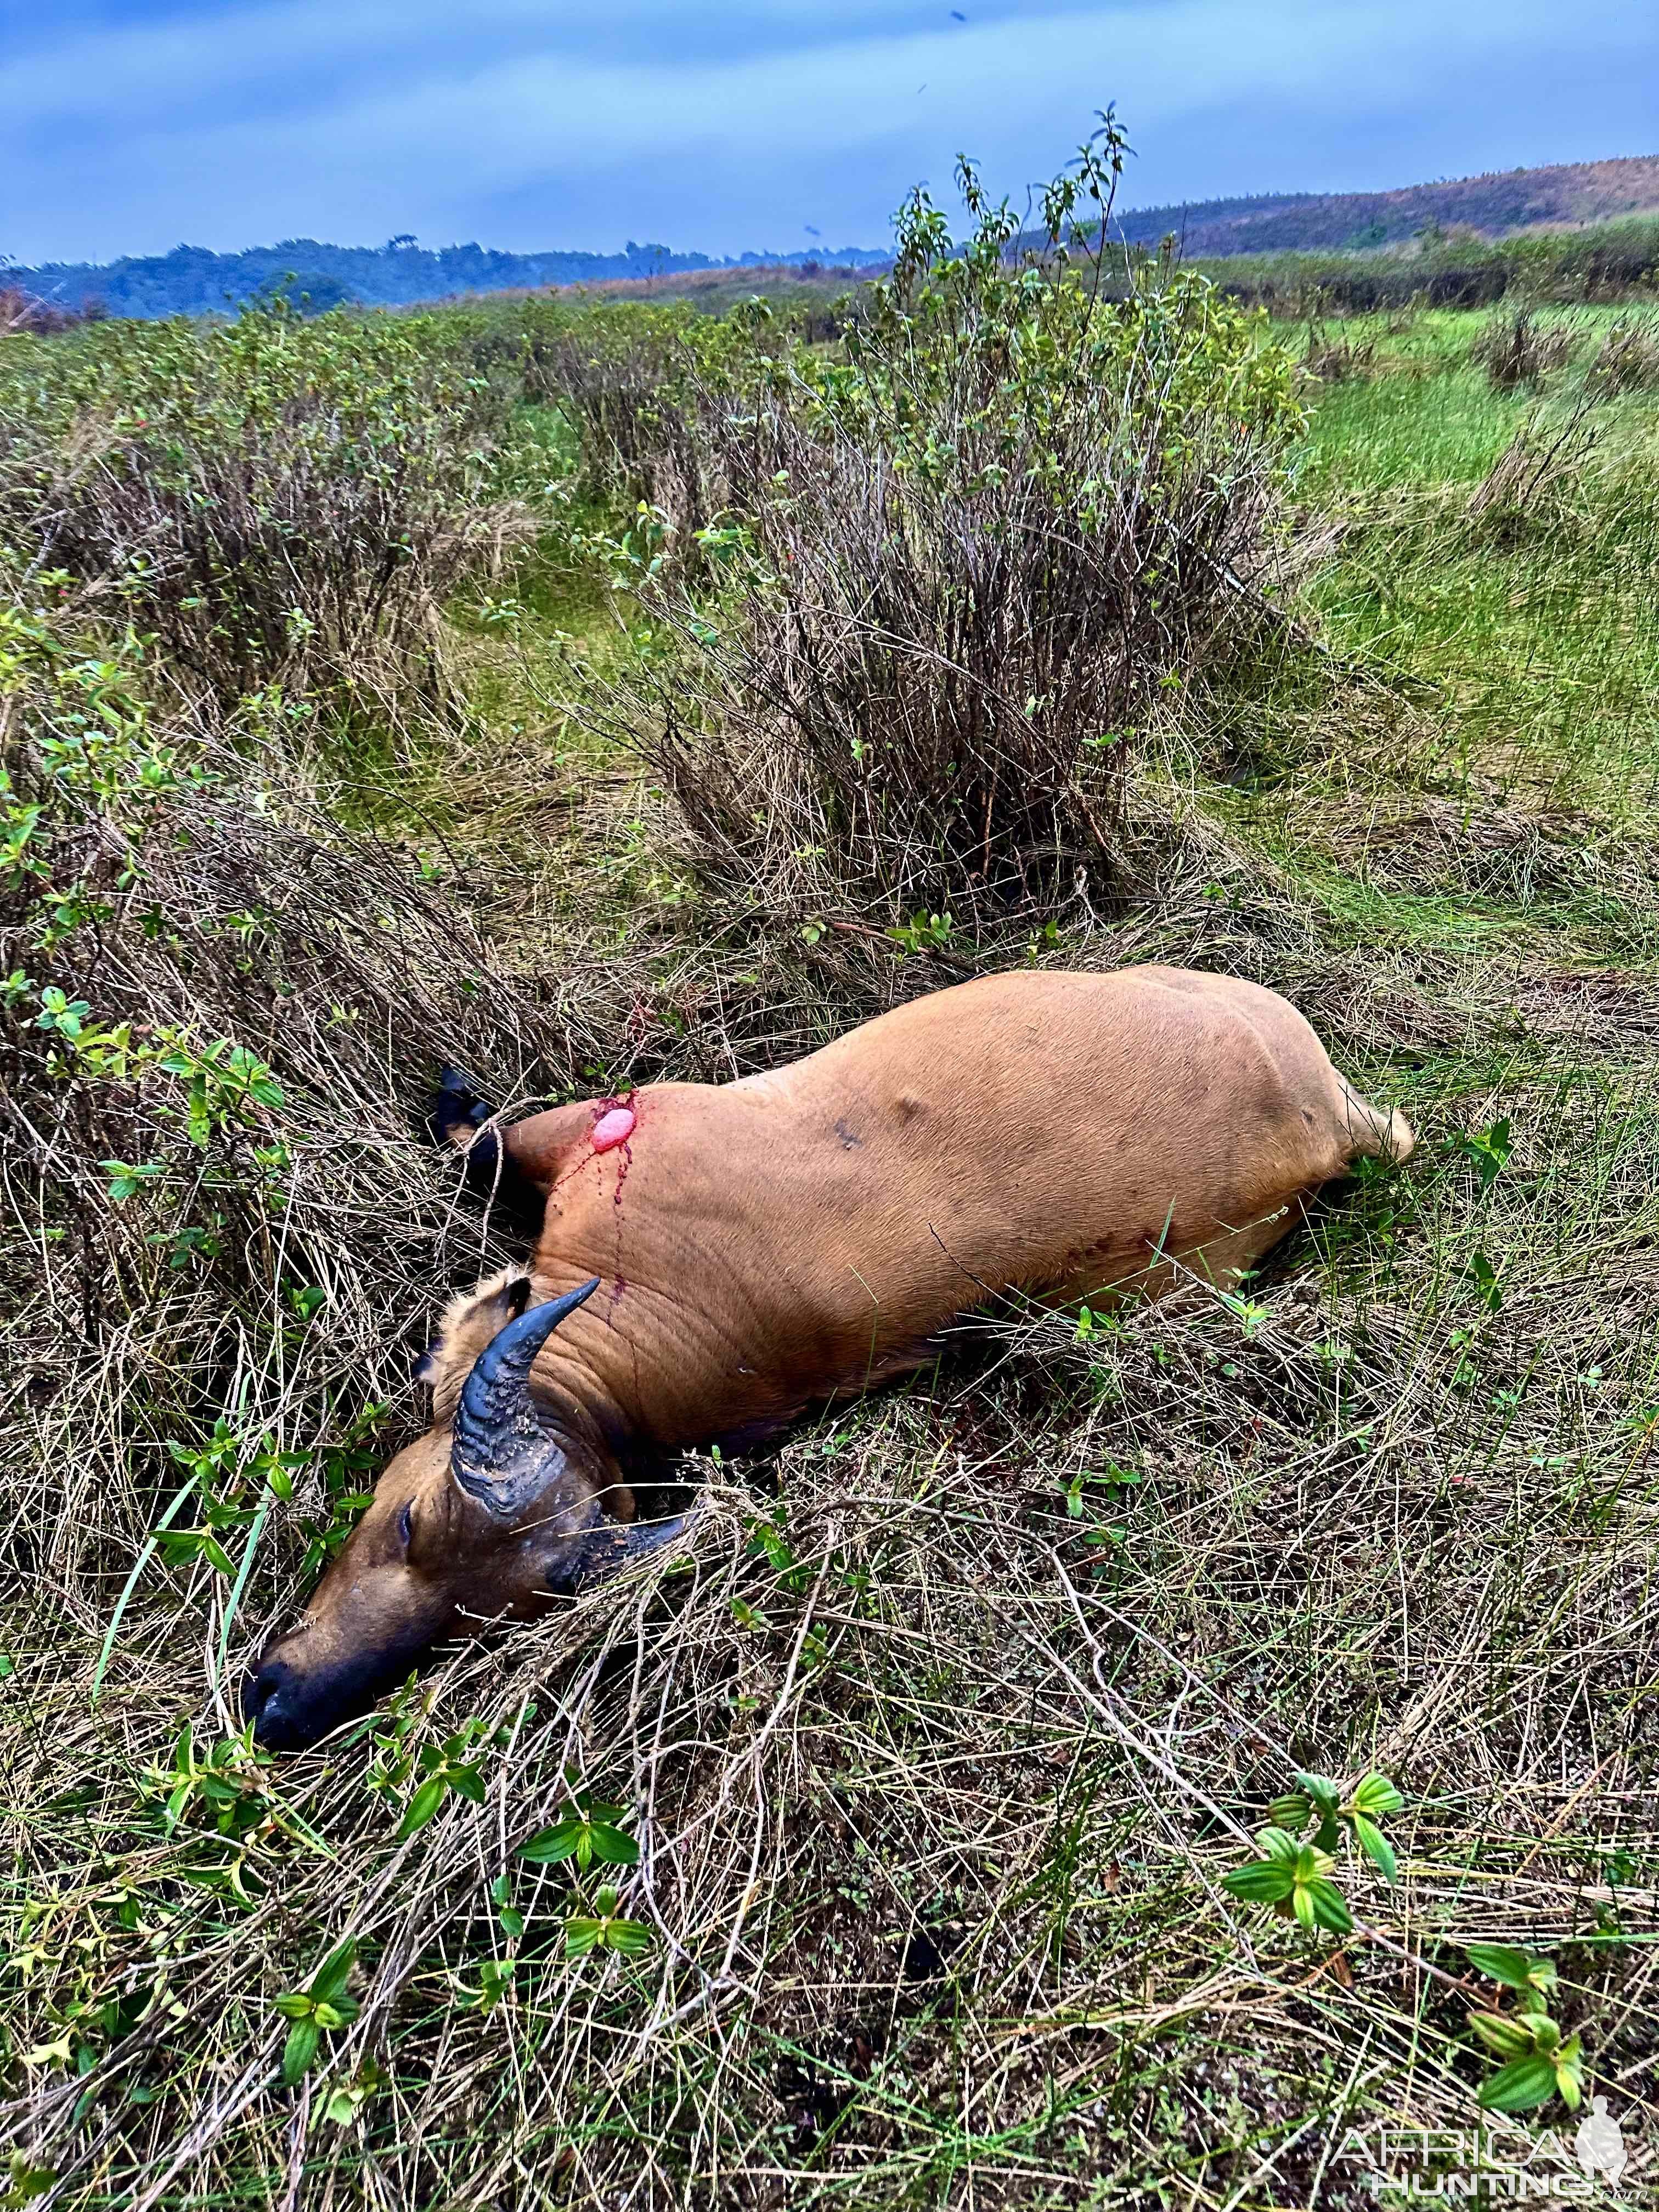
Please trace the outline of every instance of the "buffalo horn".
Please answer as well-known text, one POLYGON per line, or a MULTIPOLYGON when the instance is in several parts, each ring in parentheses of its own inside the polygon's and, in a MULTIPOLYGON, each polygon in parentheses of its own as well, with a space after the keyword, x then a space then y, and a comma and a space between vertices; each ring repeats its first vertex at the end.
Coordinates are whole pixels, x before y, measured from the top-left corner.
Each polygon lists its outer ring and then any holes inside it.
POLYGON ((550 1419, 530 1390, 530 1372, 537 1355, 559 1324, 599 1286, 597 1277, 562 1297, 530 1309, 499 1331, 477 1358, 465 1384, 453 1422, 451 1468, 459 1485, 494 1514, 506 1516, 519 1510, 538 1487, 546 1455, 550 1419))

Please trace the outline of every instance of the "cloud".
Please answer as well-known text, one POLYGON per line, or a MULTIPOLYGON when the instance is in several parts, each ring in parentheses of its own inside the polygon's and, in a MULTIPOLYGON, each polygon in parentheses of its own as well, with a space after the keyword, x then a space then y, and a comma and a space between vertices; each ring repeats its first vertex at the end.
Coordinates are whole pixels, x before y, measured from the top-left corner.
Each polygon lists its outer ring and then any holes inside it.
POLYGON ((1116 100, 1142 152, 1131 179, 1139 202, 1261 189, 1368 187, 1524 162, 1641 150, 1652 129, 1659 33, 1648 0, 1616 0, 1567 18, 1548 0, 1396 0, 1386 8, 1344 0, 1166 0, 1100 8, 1054 0, 985 0, 958 21, 933 0, 732 0, 715 9, 672 0, 620 0, 573 23, 550 22, 546 0, 339 0, 104 13, 88 0, 69 21, 55 17, 0 62, 0 111, 17 124, 0 149, 1 246, 24 261, 161 250, 182 238, 221 248, 296 234, 356 241, 409 229, 430 244, 473 236, 502 246, 614 246, 630 234, 719 252, 797 241, 810 222, 830 245, 879 242, 896 200, 920 177, 947 194, 954 155, 965 148, 1002 188, 1051 173, 1108 100, 1116 100))

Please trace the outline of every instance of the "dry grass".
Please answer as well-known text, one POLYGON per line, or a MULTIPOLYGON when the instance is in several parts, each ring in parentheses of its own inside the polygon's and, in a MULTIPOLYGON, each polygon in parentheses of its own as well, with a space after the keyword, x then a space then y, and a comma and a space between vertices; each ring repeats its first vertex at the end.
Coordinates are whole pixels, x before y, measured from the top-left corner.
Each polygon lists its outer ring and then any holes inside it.
POLYGON ((1376 373, 1381 334, 1374 331, 1364 337, 1334 334, 1317 303, 1309 313, 1303 368, 1322 385, 1364 380, 1376 373))
MULTIPOLYGON (((18 2118, 76 2202, 174 2203, 269 2176, 271 2201, 532 2203, 552 2166, 565 2202, 1048 2202, 1179 2185, 1212 2204, 1364 2202, 1364 2172, 1327 2117, 1349 2094, 1369 2120, 1465 2125, 1478 2069, 1463 2039, 1458 1942, 1495 1936, 1554 1950, 1601 2081, 1628 2112, 1656 2041, 1639 1930, 1652 1902, 1648 1558, 1653 1540, 1651 1221, 1659 1106, 1650 1086, 1558 1073, 1501 1100, 1517 1124, 1510 1163, 1489 1194, 1449 1141, 1501 1103, 1418 1101, 1429 1164, 1336 1212, 1246 1322, 1196 1294, 1079 1346, 1073 1325, 1039 1319, 954 1357, 933 1390, 883 1401, 797 1438, 772 1468, 711 1481, 689 1563, 453 1664, 411 1713, 416 1743, 482 1721, 489 1794, 398 1845, 392 1801, 364 1787, 387 1729, 303 1763, 239 1765, 250 1826, 232 1848, 198 1804, 169 1837, 156 1824, 173 1716, 194 1708, 199 1741, 234 1727, 222 1691, 199 1701, 223 1632, 224 1583, 207 1571, 148 1570, 100 1705, 85 1701, 112 1596, 158 1494, 139 1468, 83 1488, 40 1499, 34 1602, 15 1626, 13 1793, 43 1810, 19 1832, 33 1969, 10 2013, 18 2044, 106 2045, 94 2022, 59 2027, 74 1990, 159 1998, 86 2081, 43 2064, 18 2118), (1407 1792, 1400 1888, 1345 1878, 1370 1928, 1334 1967, 1218 1892, 1262 1806, 1300 1764, 1348 1773, 1381 1764, 1407 1792), (629 1808, 645 1850, 624 1907, 653 1930, 647 1961, 561 1962, 568 1883, 514 1853, 560 1806, 567 1769, 629 1808), (273 2079, 284 2025, 268 2005, 349 1930, 360 1942, 362 2017, 331 2046, 325 2080, 373 2088, 348 2124, 273 2079), (1504 1309, 1486 1315, 1464 1285, 1477 1249, 1502 1269, 1504 1309), (504 1871, 526 1934, 505 1933, 489 1886, 504 1871), (483 1970, 517 1958, 507 1996, 483 2011, 483 1970), (252 1905, 236 1907, 223 1870, 236 1861, 252 1905)), ((362 1207, 351 1338, 332 1298, 325 1324, 349 1395, 376 1387, 422 1271, 477 1249, 465 1218, 421 1252, 419 1155, 382 1133, 406 1181, 362 1207)), ((44 1463, 93 1456, 84 1369, 30 1419, 44 1463)), ((279 1534, 228 1647, 231 1674, 260 1616, 299 1595, 295 1539, 279 1534)), ((303 1443, 313 1418, 297 1374, 284 1401, 243 1397, 253 1421, 303 1443)))
POLYGON ((1523 307, 1493 315, 1470 348, 1470 359, 1484 369, 1493 389, 1503 392, 1539 385, 1571 358, 1576 341, 1574 331, 1560 322, 1540 323, 1532 310, 1523 307))
POLYGON ((1623 318, 1605 333, 1589 371, 1591 380, 1615 395, 1631 392, 1646 392, 1659 388, 1659 333, 1651 322, 1623 318))

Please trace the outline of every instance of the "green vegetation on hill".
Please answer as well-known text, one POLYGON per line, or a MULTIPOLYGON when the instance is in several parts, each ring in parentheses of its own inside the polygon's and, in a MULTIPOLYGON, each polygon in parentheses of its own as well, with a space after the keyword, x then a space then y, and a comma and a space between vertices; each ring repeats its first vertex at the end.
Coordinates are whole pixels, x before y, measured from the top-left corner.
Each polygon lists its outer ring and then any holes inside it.
POLYGON ((1268 325, 1191 273, 1146 268, 1125 301, 1014 266, 983 204, 960 257, 919 200, 896 275, 837 336, 764 310, 533 295, 392 317, 262 307, 231 323, 0 337, 0 1277, 15 1362, 0 1456, 7 1595, 0 1633, 8 1871, 0 1888, 0 2057, 14 2129, 11 2196, 77 2208, 283 2204, 1356 2207, 1417 2166, 1580 2175, 1567 2138, 1593 2094, 1638 2145, 1653 2130, 1659 1644, 1651 1594, 1659 1421, 1659 327, 1647 306, 1388 311, 1268 325), (292 1616, 386 1458, 427 1419, 408 1369, 446 1295, 518 1254, 414 1127, 435 1060, 459 1059, 509 1104, 773 1066, 880 1007, 984 969, 1152 959, 1249 975, 1287 992, 1358 1083, 1410 1114, 1420 1149, 1334 1200, 1241 1294, 988 1321, 914 1384, 804 1422, 773 1458, 676 1469, 706 1501, 687 1553, 456 1656, 313 1755, 273 1763, 238 1728, 234 1686, 267 1624, 292 1616))
POLYGON ((1659 276, 1659 216, 1611 222, 1572 233, 1543 232, 1490 242, 1469 234, 1423 238, 1404 252, 1291 252, 1246 255, 1198 263, 1232 296, 1279 314, 1301 313, 1317 297, 1339 311, 1352 313, 1407 306, 1416 300, 1435 307, 1477 307, 1511 295, 1557 303, 1615 300, 1651 290, 1659 276))

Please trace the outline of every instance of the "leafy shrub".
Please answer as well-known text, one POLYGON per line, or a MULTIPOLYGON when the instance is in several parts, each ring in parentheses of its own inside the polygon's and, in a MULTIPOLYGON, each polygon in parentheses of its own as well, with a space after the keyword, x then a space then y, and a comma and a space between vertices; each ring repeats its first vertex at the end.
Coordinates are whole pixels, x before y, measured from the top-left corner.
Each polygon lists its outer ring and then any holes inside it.
POLYGON ((557 301, 526 301, 520 343, 526 392, 533 398, 561 405, 580 432, 587 489, 593 496, 647 501, 678 517, 704 518, 702 477, 707 459, 682 406, 688 335, 696 319, 686 307, 620 302, 590 303, 575 313, 557 301))
POLYGON ((736 301, 725 319, 696 312, 690 304, 601 300, 579 303, 533 299, 520 303, 510 335, 500 328, 482 343, 489 359, 513 353, 529 398, 558 406, 580 437, 583 463, 580 489, 593 502, 653 511, 672 534, 673 562, 684 573, 706 580, 710 571, 697 536, 727 501, 726 417, 734 400, 812 335, 823 316, 794 309, 777 316, 763 298, 736 301))
POLYGON ((972 917, 1057 900, 1109 860, 1127 763, 1158 702, 1252 621, 1282 453, 1301 420, 1296 368, 1200 276, 1153 271, 1119 301, 1106 298, 1072 216, 1081 196, 1108 210, 1120 148, 1114 134, 1047 198, 1048 254, 1012 263, 1012 213, 988 201, 969 167, 959 176, 975 228, 960 248, 923 192, 903 212, 893 275, 873 288, 838 360, 785 347, 757 312, 690 373, 688 409, 729 514, 696 542, 724 580, 713 607, 662 555, 672 515, 647 516, 634 538, 635 586, 653 623, 676 641, 611 699, 612 719, 643 746, 684 813, 704 881, 789 913, 872 900, 893 924, 917 909, 972 917))
POLYGON ((0 532, 38 568, 61 568, 116 597, 180 672, 228 702, 262 689, 390 684, 430 671, 434 607, 491 540, 489 450, 502 422, 502 395, 436 345, 416 321, 325 316, 308 323, 277 298, 224 325, 107 324, 10 356, 0 380, 0 532))

